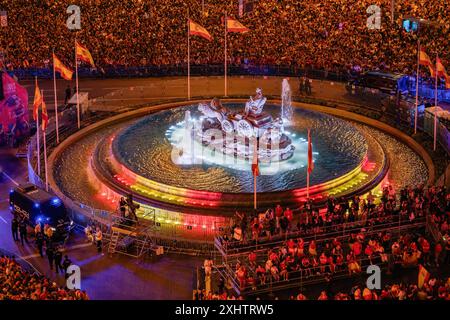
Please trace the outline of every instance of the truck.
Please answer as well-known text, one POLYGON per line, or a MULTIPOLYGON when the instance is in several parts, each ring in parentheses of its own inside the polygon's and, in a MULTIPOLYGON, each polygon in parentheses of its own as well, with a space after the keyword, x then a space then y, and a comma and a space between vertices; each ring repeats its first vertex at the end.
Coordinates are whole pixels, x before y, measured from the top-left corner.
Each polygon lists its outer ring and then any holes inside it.
POLYGON ((70 219, 65 206, 61 199, 38 187, 30 183, 19 185, 15 188, 10 190, 9 198, 10 212, 20 219, 24 219, 26 223, 32 227, 40 223, 42 227, 47 224, 54 230, 53 240, 56 242, 65 242, 68 238, 74 226, 74 222, 70 219))

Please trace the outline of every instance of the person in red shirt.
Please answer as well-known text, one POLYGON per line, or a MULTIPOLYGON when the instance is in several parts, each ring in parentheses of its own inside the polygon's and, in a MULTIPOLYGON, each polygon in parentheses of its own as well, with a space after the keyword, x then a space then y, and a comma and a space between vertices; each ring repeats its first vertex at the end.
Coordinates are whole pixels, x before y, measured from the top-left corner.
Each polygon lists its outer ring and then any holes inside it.
POLYGON ((261 285, 264 285, 266 282, 266 272, 265 268, 260 265, 259 264, 255 271, 257 275, 259 280, 260 280, 261 285))
POLYGON ((311 264, 309 258, 306 256, 304 256, 301 261, 302 267, 302 272, 304 277, 308 278, 310 277, 312 273, 310 267, 311 264))
POLYGON ((290 208, 286 208, 286 210, 284 211, 284 215, 288 220, 290 225, 292 223, 293 217, 293 212, 290 208))
POLYGON ((320 271, 322 274, 325 273, 325 268, 328 262, 328 259, 325 253, 323 252, 320 256, 319 260, 320 262, 320 271))
POLYGON ((442 250, 442 246, 439 242, 437 243, 436 243, 434 252, 435 254, 435 263, 438 268, 439 266, 439 261, 442 250))
POLYGON ((322 291, 319 297, 318 296, 318 300, 328 300, 328 297, 325 291, 322 291))
POLYGON ((359 241, 355 241, 352 246, 352 250, 355 256, 357 257, 361 254, 362 250, 362 246, 360 242, 359 241))
POLYGON ((250 266, 254 267, 256 264, 256 262, 257 256, 255 252, 251 252, 248 257, 250 265, 250 266))
POLYGON ((420 237, 418 241, 420 246, 422 250, 422 254, 423 260, 424 265, 429 265, 430 251, 430 245, 428 241, 423 237, 420 237))

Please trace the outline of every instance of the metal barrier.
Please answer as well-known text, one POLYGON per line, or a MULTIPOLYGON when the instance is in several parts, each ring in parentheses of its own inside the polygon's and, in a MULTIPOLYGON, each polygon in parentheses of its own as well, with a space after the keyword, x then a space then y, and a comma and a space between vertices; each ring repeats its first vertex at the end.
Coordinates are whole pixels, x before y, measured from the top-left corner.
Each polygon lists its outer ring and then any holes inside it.
MULTIPOLYGON (((345 236, 352 233, 359 232, 361 228, 366 228, 372 230, 376 230, 390 228, 398 228, 403 225, 397 214, 381 218, 382 220, 390 222, 380 224, 380 218, 375 218, 364 221, 360 220, 355 222, 339 224, 325 227, 318 227, 316 231, 311 235, 302 231, 295 231, 270 237, 263 237, 257 241, 248 241, 243 243, 238 241, 227 241, 221 236, 216 237, 215 241, 215 245, 218 251, 224 256, 230 257, 241 254, 250 250, 258 250, 266 248, 275 247, 290 239, 303 238, 305 241, 306 239, 317 240, 326 237, 336 237, 345 236)), ((425 223, 425 217, 415 218, 414 223, 425 223)))
MULTIPOLYGON (((239 263, 244 266, 250 271, 255 280, 257 279, 256 273, 248 264, 247 259, 249 251, 242 252, 238 255, 223 257, 223 263, 216 267, 223 277, 230 280, 234 289, 238 295, 245 293, 245 294, 254 295, 274 290, 279 290, 306 285, 325 282, 324 274, 316 275, 316 272, 325 267, 324 265, 307 268, 303 268, 299 271, 294 271, 289 273, 289 281, 281 280, 273 281, 270 274, 269 276, 270 283, 256 286, 256 288, 241 288, 236 273, 232 270, 232 265, 239 263), (307 278, 303 275, 307 273, 310 275, 307 278)), ((388 224, 379 229, 373 230, 367 230, 365 234, 367 236, 381 232, 386 231, 400 235, 403 232, 419 229, 425 227, 425 217, 419 222, 399 225, 394 229, 388 224)), ((278 242, 276 246, 269 248, 255 248, 254 252, 258 255, 256 264, 264 265, 267 258, 267 250, 278 250, 285 245, 278 242)), ((339 241, 344 242, 350 238, 350 234, 344 235, 337 235, 330 234, 324 239, 318 239, 317 245, 337 239, 339 241)), ((333 274, 333 279, 349 277, 349 274, 344 270, 333 274)), ((358 259, 361 268, 371 264, 370 258, 358 259)), ((306 237, 305 246, 311 241, 316 239, 306 237)), ((377 265, 384 266, 383 262, 377 265)))

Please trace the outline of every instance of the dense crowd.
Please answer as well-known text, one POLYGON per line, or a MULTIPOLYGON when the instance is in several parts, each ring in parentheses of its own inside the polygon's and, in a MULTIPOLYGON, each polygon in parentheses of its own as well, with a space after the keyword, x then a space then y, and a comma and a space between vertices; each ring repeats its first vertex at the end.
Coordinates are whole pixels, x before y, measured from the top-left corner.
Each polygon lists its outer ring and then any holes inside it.
MULTIPOLYGON (((224 31, 223 20, 224 12, 236 17, 252 31, 245 34, 230 34, 228 41, 230 63, 280 64, 331 71, 365 70, 377 68, 410 73, 415 70, 417 39, 417 33, 407 33, 402 27, 402 17, 409 16, 423 18, 442 24, 442 27, 425 27, 420 32, 421 42, 432 56, 438 51, 445 66, 450 64, 450 53, 444 50, 449 46, 450 28, 446 20, 450 14, 449 8, 445 1, 397 1, 395 8, 395 22, 390 21, 390 0, 381 0, 374 2, 382 7, 382 29, 370 30, 367 26, 367 8, 375 3, 371 0, 335 0, 331 1, 301 0, 280 1, 276 0, 256 1, 251 11, 238 18, 238 2, 213 0, 205 1, 204 12, 200 1, 175 0, 171 1, 156 0, 151 2, 140 0, 125 1, 117 0, 100 1, 80 0, 74 3, 81 7, 81 30, 77 32, 77 39, 89 48, 99 68, 112 66, 177 65, 185 64, 187 53, 186 20, 189 10, 191 18, 205 27, 214 38, 211 42, 195 37, 191 38, 191 57, 193 63, 223 63, 224 31)), ((76 34, 65 26, 68 16, 65 9, 74 2, 65 0, 58 1, 2 0, 0 8, 8 12, 8 26, 2 33, 0 40, 0 50, 5 58, 5 64, 11 68, 30 67, 48 67, 52 50, 68 65, 73 65, 73 46, 76 34)))
MULTIPOLYGON (((363 285, 357 285, 351 288, 348 293, 341 292, 333 293, 325 290, 320 293, 316 300, 420 300, 424 301, 435 300, 450 300, 450 278, 446 279, 439 279, 432 277, 420 287, 414 283, 398 283, 387 285, 380 290, 371 290, 363 285)), ((243 300, 242 296, 229 295, 226 290, 222 290, 214 292, 207 292, 204 290, 199 290, 194 293, 194 300, 243 300)), ((308 300, 308 297, 303 293, 298 293, 297 295, 289 297, 289 300, 308 300)), ((313 299, 314 297, 309 297, 313 299)))
MULTIPOLYGON (((400 268, 416 267, 420 264, 437 268, 443 265, 450 266, 450 239, 448 229, 450 218, 450 196, 445 187, 405 187, 396 192, 390 184, 382 189, 381 197, 375 198, 370 192, 365 198, 356 196, 351 199, 341 199, 327 198, 324 209, 319 210, 313 202, 306 202, 297 209, 283 208, 278 205, 262 214, 255 213, 249 217, 244 213, 237 213, 231 224, 230 234, 224 234, 224 241, 230 248, 242 248, 257 243, 261 245, 247 248, 247 256, 235 259, 230 266, 234 271, 234 277, 241 289, 255 290, 276 282, 321 279, 325 282, 339 274, 361 274, 362 269, 369 265, 381 265, 390 273, 394 273, 400 268), (411 224, 421 218, 423 223, 426 215, 439 233, 436 237, 424 233, 422 227, 411 224), (332 233, 345 224, 350 228, 344 233, 332 233), (273 246, 264 246, 265 241, 271 244, 275 239, 280 244, 273 246), (405 231, 397 232, 399 226, 406 226, 405 231), (236 228, 239 232, 236 238, 236 228)), ((400 284, 371 295, 373 299, 422 299, 447 298, 447 290, 438 296, 436 291, 428 292, 427 286, 420 290, 416 287, 400 284)), ((354 295, 349 295, 341 293, 334 296, 324 291, 321 299, 356 299, 354 295)), ((208 297, 217 298, 213 293, 207 293, 208 297)), ((365 288, 360 288, 360 294, 365 288)))
POLYGON ((441 244, 432 245, 432 241, 427 237, 413 233, 406 233, 398 237, 392 237, 391 232, 367 233, 363 231, 350 235, 348 239, 336 238, 322 242, 316 241, 305 242, 302 238, 295 240, 289 240, 281 247, 260 252, 253 251, 249 253, 247 261, 238 262, 235 267, 235 273, 241 289, 250 288, 256 290, 258 286, 276 282, 302 278, 307 280, 311 277, 333 277, 334 274, 346 272, 350 275, 361 273, 362 268, 370 264, 381 265, 386 263, 388 272, 392 273, 396 268, 401 267, 407 268, 417 266, 420 262, 426 265, 432 265, 439 266, 443 259, 446 266, 450 261, 450 251, 444 252, 441 244))
POLYGON ((2 255, 0 257, 0 300, 88 300, 89 298, 85 291, 77 290, 67 290, 69 289, 59 287, 56 283, 45 277, 26 270, 13 258, 2 255))
POLYGON ((447 234, 450 217, 450 196, 444 187, 434 187, 424 188, 420 186, 403 188, 397 193, 391 184, 383 188, 381 197, 377 199, 370 193, 365 197, 354 196, 350 199, 328 197, 326 201, 325 209, 320 209, 309 200, 294 210, 290 208, 283 208, 279 205, 262 213, 255 212, 250 216, 243 212, 237 212, 235 216, 231 221, 229 231, 224 234, 224 241, 232 244, 237 242, 244 243, 250 240, 261 242, 282 235, 288 237, 298 234, 306 235, 327 233, 338 230, 345 224, 346 228, 363 227, 372 227, 397 221, 401 223, 406 222, 413 222, 429 213, 438 225, 443 235, 447 234))

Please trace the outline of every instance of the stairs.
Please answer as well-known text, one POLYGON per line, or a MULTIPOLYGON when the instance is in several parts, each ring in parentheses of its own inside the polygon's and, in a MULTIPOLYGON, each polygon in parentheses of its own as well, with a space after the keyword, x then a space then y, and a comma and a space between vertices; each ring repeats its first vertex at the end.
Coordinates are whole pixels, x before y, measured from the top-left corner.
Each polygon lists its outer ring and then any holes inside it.
POLYGON ((119 237, 119 232, 115 230, 113 230, 111 236, 109 245, 108 249, 108 253, 112 255, 113 254, 116 252, 116 248, 118 243, 119 237))

